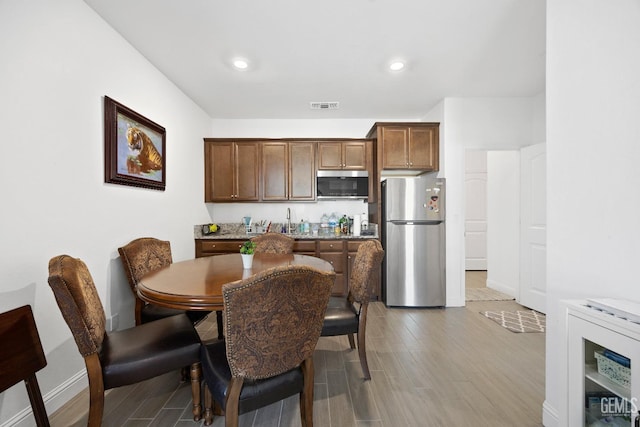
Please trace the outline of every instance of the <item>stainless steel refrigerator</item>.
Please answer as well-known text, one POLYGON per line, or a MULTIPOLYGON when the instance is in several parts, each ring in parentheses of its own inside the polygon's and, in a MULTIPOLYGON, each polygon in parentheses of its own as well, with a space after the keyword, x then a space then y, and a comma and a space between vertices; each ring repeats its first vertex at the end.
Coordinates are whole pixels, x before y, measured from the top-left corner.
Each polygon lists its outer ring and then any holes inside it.
POLYGON ((382 182, 382 207, 381 236, 385 252, 383 267, 383 300, 387 306, 410 307, 436 307, 445 306, 445 180, 431 173, 419 176, 403 178, 391 177, 382 182))

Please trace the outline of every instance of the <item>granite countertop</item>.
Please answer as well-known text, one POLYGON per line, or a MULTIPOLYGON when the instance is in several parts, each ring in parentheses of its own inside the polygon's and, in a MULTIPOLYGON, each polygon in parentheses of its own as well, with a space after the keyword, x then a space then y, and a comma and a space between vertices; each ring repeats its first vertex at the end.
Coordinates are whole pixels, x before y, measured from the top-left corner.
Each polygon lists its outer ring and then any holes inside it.
MULTIPOLYGON (((263 233, 252 232, 248 233, 245 229, 244 225, 233 223, 220 223, 218 232, 207 235, 203 235, 202 230, 202 225, 194 225, 194 239, 215 239, 238 240, 248 239, 255 236, 263 233)), ((353 240, 379 239, 378 225, 369 223, 368 232, 374 232, 371 234, 356 236, 349 234, 341 234, 337 235, 334 233, 325 231, 320 227, 317 235, 310 233, 291 233, 287 235, 297 240, 334 240, 338 239, 353 240)), ((282 224, 276 223, 272 223, 271 230, 281 230, 282 224)))

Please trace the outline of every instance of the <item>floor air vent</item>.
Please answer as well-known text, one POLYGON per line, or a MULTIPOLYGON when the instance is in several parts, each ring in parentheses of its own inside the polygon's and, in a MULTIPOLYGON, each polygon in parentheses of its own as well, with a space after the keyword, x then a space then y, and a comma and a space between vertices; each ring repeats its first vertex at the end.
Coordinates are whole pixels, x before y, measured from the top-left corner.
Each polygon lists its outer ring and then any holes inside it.
POLYGON ((310 102, 310 108, 313 110, 323 110, 327 109, 330 110, 334 110, 339 109, 339 102, 310 102))

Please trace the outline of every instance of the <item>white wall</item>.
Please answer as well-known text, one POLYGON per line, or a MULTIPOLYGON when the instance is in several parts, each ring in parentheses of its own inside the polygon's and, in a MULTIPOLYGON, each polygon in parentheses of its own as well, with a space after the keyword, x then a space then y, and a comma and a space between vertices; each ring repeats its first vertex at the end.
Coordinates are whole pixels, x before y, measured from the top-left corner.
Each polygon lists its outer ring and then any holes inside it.
POLYGON ((520 160, 519 151, 515 150, 503 151, 491 151, 487 153, 487 215, 488 221, 487 244, 488 263, 487 280, 487 286, 514 297, 519 286, 519 270, 520 198, 520 160))
POLYGON ((638 300, 637 267, 640 250, 640 193, 636 190, 640 179, 638 164, 640 157, 640 49, 640 6, 637 0, 619 0, 614 3, 589 0, 549 0, 547 6, 547 164, 548 187, 547 280, 548 297, 547 316, 545 425, 566 426, 566 367, 563 362, 566 355, 565 317, 559 308, 559 299, 604 296, 638 300))
POLYGON ((464 284, 464 158, 466 149, 480 149, 495 150, 514 149, 533 144, 533 129, 540 126, 534 113, 537 98, 482 98, 472 99, 448 98, 444 100, 444 108, 436 107, 435 115, 443 114, 441 129, 447 136, 443 142, 444 162, 441 158, 441 173, 447 178, 447 218, 446 231, 447 237, 446 260, 447 290, 447 306, 461 306, 465 305, 464 284))
MULTIPOLYGON (((174 260, 194 257, 193 224, 208 221, 208 214, 203 203, 203 160, 202 137, 210 131, 211 121, 206 115, 80 0, 32 1, 6 0, 0 2, 0 94, 0 140, 3 163, 0 173, 0 197, 1 203, 0 312, 24 304, 32 304, 49 365, 37 375, 50 414, 84 386, 84 365, 47 283, 49 258, 63 253, 82 258, 92 273, 108 317, 121 327, 133 325, 133 300, 118 259, 116 248, 137 237, 153 236, 171 241, 174 260), (103 184, 103 95, 107 95, 167 128, 167 186, 164 192, 103 184)), ((0 425, 18 420, 29 404, 23 385, 19 384, 0 396, 0 425)))

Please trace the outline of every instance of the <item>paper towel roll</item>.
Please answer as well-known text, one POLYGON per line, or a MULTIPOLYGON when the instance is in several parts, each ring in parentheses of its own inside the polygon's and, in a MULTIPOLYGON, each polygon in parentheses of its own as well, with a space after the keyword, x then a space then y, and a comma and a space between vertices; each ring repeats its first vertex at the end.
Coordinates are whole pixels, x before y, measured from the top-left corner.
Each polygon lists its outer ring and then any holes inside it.
POLYGON ((354 215, 353 224, 353 228, 352 232, 353 236, 360 236, 361 226, 361 216, 359 215, 354 215))

